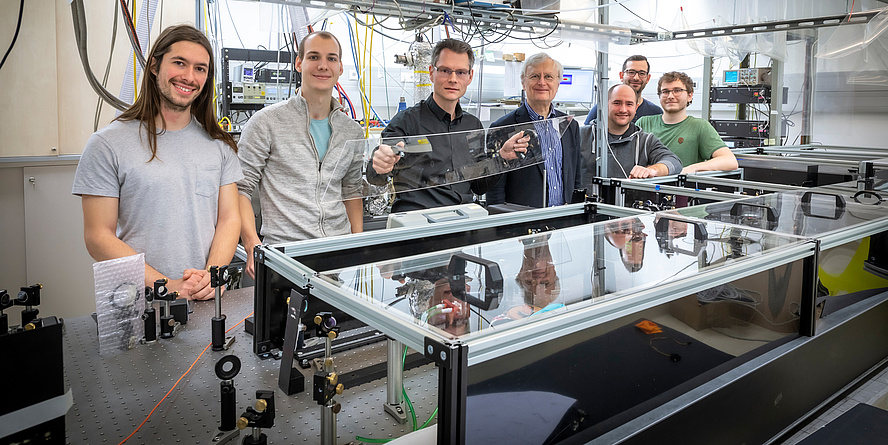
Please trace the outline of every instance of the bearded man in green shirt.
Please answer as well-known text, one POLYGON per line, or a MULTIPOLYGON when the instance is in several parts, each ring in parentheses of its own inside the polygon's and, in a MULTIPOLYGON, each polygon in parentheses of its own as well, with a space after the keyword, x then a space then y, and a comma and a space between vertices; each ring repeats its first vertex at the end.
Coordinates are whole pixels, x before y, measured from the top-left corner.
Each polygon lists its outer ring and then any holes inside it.
POLYGON ((687 74, 680 72, 670 72, 663 75, 658 82, 658 92, 663 110, 663 115, 644 116, 635 123, 645 131, 653 134, 681 159, 683 167, 681 174, 689 174, 705 171, 730 171, 738 168, 738 163, 734 155, 722 140, 709 122, 687 114, 687 107, 693 100, 693 82, 687 74))

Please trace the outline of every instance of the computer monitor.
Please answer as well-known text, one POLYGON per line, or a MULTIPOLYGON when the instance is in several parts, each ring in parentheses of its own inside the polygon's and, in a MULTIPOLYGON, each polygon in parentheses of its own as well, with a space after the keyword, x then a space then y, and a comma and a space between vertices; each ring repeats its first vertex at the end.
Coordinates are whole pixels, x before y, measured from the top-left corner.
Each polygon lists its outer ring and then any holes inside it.
POLYGON ((593 103, 594 70, 588 69, 565 69, 558 91, 554 99, 555 103, 593 103))
POLYGON ((739 70, 724 70, 724 85, 735 85, 739 84, 739 70))

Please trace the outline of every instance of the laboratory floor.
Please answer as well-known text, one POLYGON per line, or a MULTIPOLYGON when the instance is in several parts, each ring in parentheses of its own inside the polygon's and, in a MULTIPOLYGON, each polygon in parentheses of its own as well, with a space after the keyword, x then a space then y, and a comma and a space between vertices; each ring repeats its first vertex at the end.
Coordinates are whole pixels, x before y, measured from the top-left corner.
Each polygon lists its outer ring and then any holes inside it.
POLYGON ((867 404, 888 411, 888 359, 886 359, 860 380, 848 386, 843 394, 832 402, 821 407, 813 416, 793 429, 773 443, 781 445, 794 445, 798 444, 808 437, 858 404, 867 404))

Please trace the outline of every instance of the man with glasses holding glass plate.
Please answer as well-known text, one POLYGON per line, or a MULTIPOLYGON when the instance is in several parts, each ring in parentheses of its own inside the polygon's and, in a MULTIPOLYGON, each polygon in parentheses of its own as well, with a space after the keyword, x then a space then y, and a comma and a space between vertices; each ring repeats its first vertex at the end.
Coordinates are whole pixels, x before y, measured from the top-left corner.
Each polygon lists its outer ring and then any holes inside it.
MULTIPOLYGON (((475 194, 484 194, 499 177, 493 176, 463 182, 447 183, 447 175, 460 167, 473 162, 466 133, 461 132, 484 129, 478 118, 463 111, 459 103, 473 77, 474 54, 470 45, 456 39, 444 39, 436 44, 432 56, 432 64, 429 69, 433 92, 428 98, 394 116, 381 134, 381 140, 405 136, 432 135, 425 143, 434 148, 422 153, 412 153, 402 158, 403 142, 396 146, 381 144, 374 151, 366 172, 368 182, 375 185, 384 185, 391 176, 395 187, 396 196, 391 209, 392 213, 471 203, 475 194)), ((524 137, 516 143, 517 136, 509 139, 510 145, 499 152, 505 160, 517 159, 516 151, 522 152, 526 150, 528 138, 524 137)))
MULTIPOLYGON (((663 113, 662 109, 651 101, 641 98, 641 93, 651 78, 649 62, 645 56, 641 55, 634 55, 627 58, 624 62, 619 76, 622 83, 631 87, 636 91, 640 104, 637 109, 633 124, 642 116, 658 115, 663 113)), ((593 120, 597 119, 598 105, 595 105, 587 116, 584 125, 589 125, 593 120)))
POLYGON ((680 72, 670 72, 663 75, 658 82, 658 93, 664 112, 661 116, 648 116, 638 120, 637 125, 646 131, 652 133, 682 160, 682 175, 705 171, 728 171, 738 169, 737 159, 708 121, 687 115, 687 107, 693 100, 693 82, 687 74, 680 72))

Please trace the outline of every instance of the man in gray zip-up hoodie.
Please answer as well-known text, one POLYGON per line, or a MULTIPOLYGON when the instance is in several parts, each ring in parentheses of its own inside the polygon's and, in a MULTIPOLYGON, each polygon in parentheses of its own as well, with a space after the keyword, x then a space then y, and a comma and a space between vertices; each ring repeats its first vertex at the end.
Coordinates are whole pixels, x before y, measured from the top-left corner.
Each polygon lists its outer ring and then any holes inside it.
MULTIPOLYGON (((607 152, 609 156, 607 178, 644 178, 677 174, 682 170, 681 160, 653 135, 642 131, 632 123, 636 108, 637 94, 630 86, 619 84, 610 88, 608 94, 608 133, 607 152)), ((595 162, 594 126, 584 126, 581 130, 581 145, 585 159, 585 164, 583 185, 587 187, 591 186, 591 179, 596 175, 595 162)))
POLYGON ((361 197, 362 177, 362 145, 345 143, 350 140, 363 139, 363 128, 341 111, 341 106, 332 97, 333 89, 343 71, 340 44, 334 35, 324 30, 307 35, 299 46, 295 69, 302 74, 302 86, 293 98, 258 111, 248 122, 239 141, 239 157, 245 178, 238 182, 239 204, 242 221, 241 239, 248 255, 247 272, 254 277, 252 250, 260 241, 256 228, 250 196, 258 185, 262 222, 261 232, 264 242, 271 244, 362 232, 363 210, 361 197))

